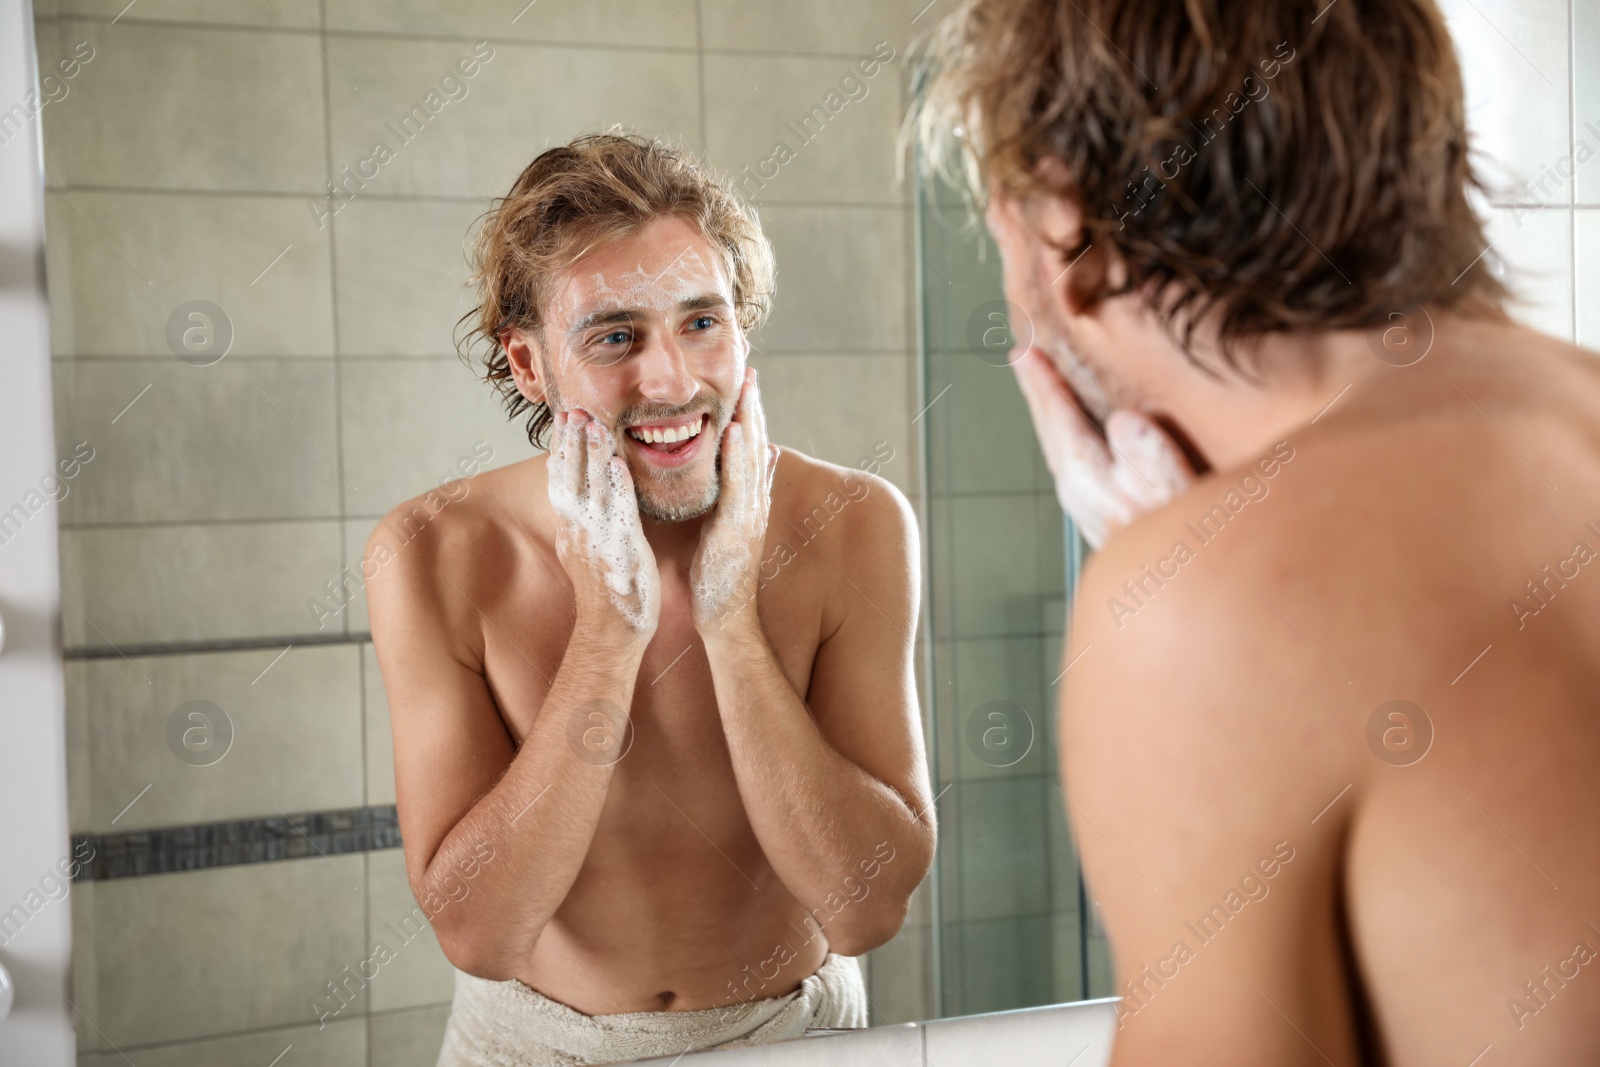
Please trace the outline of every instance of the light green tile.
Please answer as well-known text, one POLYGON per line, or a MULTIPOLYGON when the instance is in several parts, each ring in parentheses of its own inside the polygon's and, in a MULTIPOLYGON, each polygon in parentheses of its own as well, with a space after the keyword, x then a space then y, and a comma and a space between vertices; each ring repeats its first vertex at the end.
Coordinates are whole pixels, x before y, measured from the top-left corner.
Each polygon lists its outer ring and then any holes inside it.
POLYGON ((367 853, 369 906, 367 941, 370 955, 375 955, 380 944, 388 947, 392 956, 378 968, 369 988, 370 1006, 374 1012, 450 1003, 453 995, 454 970, 440 948, 427 918, 411 892, 406 876, 403 850, 387 849, 367 853))
POLYGON ((989 637, 1038 633, 1040 586, 1038 573, 1035 495, 1031 494, 998 494, 991 496, 949 498, 950 548, 953 559, 954 634, 958 637, 989 637))
POLYGON ((60 14, 116 19, 120 22, 164 21, 214 23, 225 25, 247 25, 286 30, 300 30, 314 36, 320 21, 318 0, 140 0, 136 8, 131 8, 127 0, 59 0, 60 14))
POLYGON ((881 40, 903 51, 915 31, 927 28, 930 18, 912 22, 921 5, 913 6, 911 0, 893 0, 872 4, 860 4, 845 0, 814 0, 804 5, 761 0, 704 0, 701 8, 706 39, 720 49, 752 49, 793 52, 819 52, 868 53, 881 40))

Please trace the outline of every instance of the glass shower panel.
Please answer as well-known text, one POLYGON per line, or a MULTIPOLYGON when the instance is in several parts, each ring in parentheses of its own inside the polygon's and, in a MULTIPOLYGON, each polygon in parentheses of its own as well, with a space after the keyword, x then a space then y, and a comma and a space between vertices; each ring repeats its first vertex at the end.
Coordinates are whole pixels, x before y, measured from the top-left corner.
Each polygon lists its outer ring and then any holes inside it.
POLYGON ((929 676, 941 834, 935 899, 941 1015, 961 1015, 1107 996, 1110 984, 1103 940, 1086 912, 1057 764, 1055 706, 1066 610, 1078 560, 1078 536, 1061 512, 1009 362, 1012 339, 1002 294, 997 250, 955 191, 934 180, 919 179, 917 202, 921 243, 923 414, 918 418, 928 464, 928 607, 932 638, 929 676))

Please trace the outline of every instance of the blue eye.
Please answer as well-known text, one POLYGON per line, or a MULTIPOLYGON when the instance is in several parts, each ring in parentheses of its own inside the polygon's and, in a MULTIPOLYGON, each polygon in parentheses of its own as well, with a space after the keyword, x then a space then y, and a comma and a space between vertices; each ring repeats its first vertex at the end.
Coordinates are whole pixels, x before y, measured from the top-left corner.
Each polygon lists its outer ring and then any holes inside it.
POLYGON ((709 329, 713 327, 716 321, 714 317, 710 315, 702 315, 693 320, 694 326, 698 329, 709 329))
POLYGON ((630 334, 624 330, 617 330, 603 336, 600 340, 600 344, 615 345, 627 344, 631 339, 630 334))

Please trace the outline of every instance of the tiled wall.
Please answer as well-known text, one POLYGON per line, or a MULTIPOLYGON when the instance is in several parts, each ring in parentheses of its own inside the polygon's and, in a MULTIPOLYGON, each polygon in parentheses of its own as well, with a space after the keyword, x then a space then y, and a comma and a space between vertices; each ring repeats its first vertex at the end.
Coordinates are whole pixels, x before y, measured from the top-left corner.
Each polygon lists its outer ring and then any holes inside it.
POLYGON ((1516 314, 1544 331, 1595 348, 1600 343, 1600 214, 1600 8, 1590 0, 1441 0, 1465 72, 1470 120, 1485 174, 1493 183, 1489 254, 1504 263, 1505 276, 1524 299, 1516 314))
MULTIPOLYGON (((882 42, 903 58, 920 4, 761 0, 450 0, 41 0, 35 7, 42 69, 93 50, 43 112, 56 413, 61 453, 85 440, 95 451, 60 506, 68 668, 73 832, 89 834, 394 803, 387 711, 360 595, 322 627, 306 603, 356 564, 368 532, 390 506, 431 487, 486 441, 498 466, 532 454, 526 440, 454 352, 452 328, 468 305, 461 249, 471 223, 540 149, 615 122, 684 142, 720 169, 756 172, 782 139, 795 154, 771 179, 748 184, 778 253, 778 289, 772 321, 754 341, 775 440, 850 465, 887 440, 896 454, 883 470, 920 508, 911 193, 895 176, 894 137, 906 105, 904 65, 896 58, 805 144, 789 129, 882 42), (174 710, 200 698, 226 710, 233 746, 219 763, 198 767, 174 758, 165 733, 174 710), (173 356, 168 320, 192 299, 221 306, 234 333, 226 359, 198 367, 173 356), (389 129, 482 39, 495 53, 407 144, 389 129), (380 137, 398 148, 335 214, 326 186, 369 155, 380 137)), ((80 883, 73 894, 80 1063, 267 1064, 292 1044, 293 1064, 431 1064, 451 992, 446 963, 430 935, 407 945, 350 1006, 319 1029, 307 1000, 367 955, 384 922, 412 908, 397 849, 80 883)), ((907 930, 867 961, 875 1024, 932 1015, 930 914, 921 891, 907 930)))

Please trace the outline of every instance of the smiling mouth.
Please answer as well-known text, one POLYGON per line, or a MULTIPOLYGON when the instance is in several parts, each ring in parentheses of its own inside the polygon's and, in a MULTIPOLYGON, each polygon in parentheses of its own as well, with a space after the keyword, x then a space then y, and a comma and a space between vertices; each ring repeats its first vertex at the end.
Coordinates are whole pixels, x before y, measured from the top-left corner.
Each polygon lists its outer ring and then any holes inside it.
POLYGON ((673 421, 643 424, 627 427, 625 431, 626 436, 645 451, 663 456, 681 453, 691 448, 705 429, 707 416, 703 413, 690 418, 682 418, 673 421))

